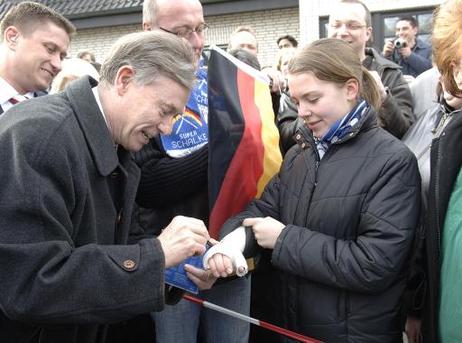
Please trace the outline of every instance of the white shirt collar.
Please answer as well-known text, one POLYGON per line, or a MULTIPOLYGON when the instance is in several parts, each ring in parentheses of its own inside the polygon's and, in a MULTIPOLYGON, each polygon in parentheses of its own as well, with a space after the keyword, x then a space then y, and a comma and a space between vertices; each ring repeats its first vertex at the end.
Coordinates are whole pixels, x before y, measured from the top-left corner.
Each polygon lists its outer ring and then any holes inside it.
MULTIPOLYGON (((4 111, 5 111, 14 106, 14 105, 9 102, 10 99, 15 96, 19 95, 19 92, 4 79, 5 78, 0 77, 0 105, 4 111)), ((31 92, 27 93, 23 95, 28 98, 33 98, 35 93, 31 92)))
MULTIPOLYGON (((101 112, 107 126, 110 134, 112 137, 112 133, 111 128, 107 120, 106 114, 105 113, 103 109, 97 86, 96 86, 92 88, 92 91, 98 106, 100 111, 101 112)), ((117 150, 117 143, 115 146, 117 150)))

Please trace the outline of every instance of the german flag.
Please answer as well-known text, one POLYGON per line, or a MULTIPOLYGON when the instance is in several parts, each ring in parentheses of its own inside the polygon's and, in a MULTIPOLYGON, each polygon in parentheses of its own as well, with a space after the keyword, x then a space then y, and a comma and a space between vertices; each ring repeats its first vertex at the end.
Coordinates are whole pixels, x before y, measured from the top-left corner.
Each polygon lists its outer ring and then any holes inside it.
POLYGON ((209 112, 208 116, 209 142, 209 195, 210 207, 209 232, 212 237, 218 238, 220 228, 227 219, 243 210, 248 203, 253 199, 260 196, 267 183, 279 170, 282 160, 279 148, 279 134, 274 122, 274 116, 269 88, 269 81, 263 74, 238 60, 217 47, 212 47, 208 68, 208 96, 209 112))

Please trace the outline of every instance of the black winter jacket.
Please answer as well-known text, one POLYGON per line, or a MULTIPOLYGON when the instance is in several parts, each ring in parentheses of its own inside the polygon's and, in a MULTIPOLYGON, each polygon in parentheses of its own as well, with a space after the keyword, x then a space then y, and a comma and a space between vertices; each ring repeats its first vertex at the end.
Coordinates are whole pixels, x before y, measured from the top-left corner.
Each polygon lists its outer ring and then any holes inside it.
POLYGON ((438 325, 438 320, 440 301, 440 284, 441 258, 441 240, 445 217, 452 191, 458 174, 462 165, 462 154, 460 153, 462 141, 462 117, 460 113, 456 113, 448 124, 440 136, 432 141, 430 156, 430 180, 428 202, 428 209, 425 224, 427 276, 428 284, 427 290, 426 305, 424 309, 424 321, 422 325, 423 335, 425 343, 429 342, 434 343, 439 342, 438 325))
MULTIPOLYGON (((246 217, 273 217, 286 225, 278 238, 272 254, 272 262, 280 274, 276 276, 282 284, 282 303, 283 323, 287 328, 327 342, 401 342, 403 329, 400 315, 401 297, 405 288, 414 231, 418 221, 420 204, 420 177, 415 157, 400 141, 377 126, 374 111, 369 109, 352 134, 330 146, 321 161, 311 136, 304 130, 297 134, 298 144, 289 151, 285 158, 279 175, 273 178, 259 200, 254 200, 246 210, 226 223, 221 233, 231 232, 246 217)), ((256 244, 255 240, 251 240, 246 246, 245 254, 253 253, 256 244)))

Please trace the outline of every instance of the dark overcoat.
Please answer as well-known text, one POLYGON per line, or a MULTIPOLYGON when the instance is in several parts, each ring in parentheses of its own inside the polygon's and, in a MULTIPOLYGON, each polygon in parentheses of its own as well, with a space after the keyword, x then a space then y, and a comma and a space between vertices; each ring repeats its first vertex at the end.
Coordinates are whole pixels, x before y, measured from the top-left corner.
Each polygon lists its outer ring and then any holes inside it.
POLYGON ((71 84, 64 93, 34 99, 17 105, 0 118, 0 232, 0 334, 0 342, 105 342, 107 324, 124 320, 139 314, 162 309, 164 296, 164 257, 158 240, 145 238, 139 233, 129 231, 131 213, 139 177, 139 171, 130 154, 120 146, 116 149, 103 116, 91 91, 97 82, 88 78, 83 78, 71 84))

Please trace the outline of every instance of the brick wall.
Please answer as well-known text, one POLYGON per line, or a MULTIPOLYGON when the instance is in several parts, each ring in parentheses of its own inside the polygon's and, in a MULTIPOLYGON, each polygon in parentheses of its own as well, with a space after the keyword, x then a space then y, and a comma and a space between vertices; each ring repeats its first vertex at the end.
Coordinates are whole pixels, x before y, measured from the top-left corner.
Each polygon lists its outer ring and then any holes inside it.
MULTIPOLYGON (((292 34, 297 40, 299 37, 299 21, 298 8, 291 8, 289 9, 269 10, 229 15, 216 16, 212 16, 205 18, 206 22, 211 26, 206 35, 206 44, 227 44, 229 36, 234 29, 241 25, 251 25, 256 32, 259 43, 259 57, 261 65, 273 64, 277 50, 277 46, 276 41, 279 36, 286 34, 292 34)), ((95 55, 98 62, 102 62, 112 43, 121 36, 141 29, 141 24, 138 25, 119 26, 103 28, 78 30, 77 34, 72 43, 70 53, 71 56, 75 56, 81 50, 91 50, 95 55)))

